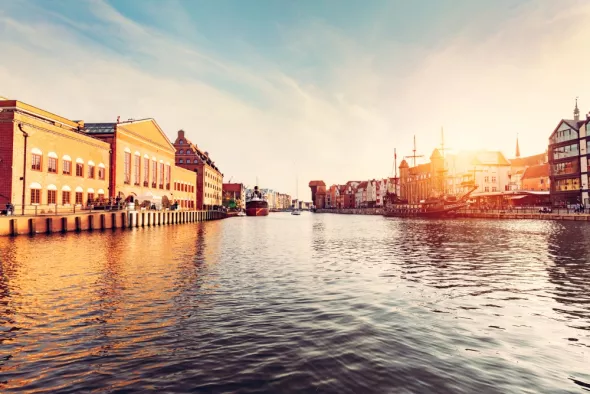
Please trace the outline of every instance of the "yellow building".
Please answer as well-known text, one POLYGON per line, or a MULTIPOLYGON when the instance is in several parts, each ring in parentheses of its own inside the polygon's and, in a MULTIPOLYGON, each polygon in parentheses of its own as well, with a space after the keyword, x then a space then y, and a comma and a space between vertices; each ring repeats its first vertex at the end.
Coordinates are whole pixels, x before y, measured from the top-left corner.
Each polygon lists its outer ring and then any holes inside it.
POLYGON ((15 100, 0 100, 0 204, 12 203, 15 207, 15 213, 55 212, 55 210, 71 210, 86 204, 89 199, 93 201, 106 198, 108 194, 110 164, 109 159, 109 144, 95 139, 83 133, 84 123, 73 121, 15 100))
POLYGON ((167 207, 169 203, 178 202, 180 208, 196 208, 196 197, 197 173, 175 166, 175 148, 154 119, 142 119, 113 123, 86 123, 84 131, 89 135, 106 142, 112 146, 112 168, 110 176, 111 197, 124 199, 129 202, 167 207))

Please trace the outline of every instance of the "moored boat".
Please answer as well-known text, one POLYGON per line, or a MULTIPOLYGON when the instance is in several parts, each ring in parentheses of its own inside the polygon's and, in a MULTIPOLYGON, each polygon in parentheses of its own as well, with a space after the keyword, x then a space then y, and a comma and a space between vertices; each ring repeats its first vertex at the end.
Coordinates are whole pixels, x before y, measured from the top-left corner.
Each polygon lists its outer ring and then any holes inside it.
POLYGON ((269 213, 269 209, 268 202, 264 198, 263 194, 258 188, 256 185, 251 195, 247 196, 246 203, 246 216, 267 216, 269 213))
POLYGON ((473 191, 477 190, 477 186, 473 186, 467 193, 460 197, 443 195, 444 196, 432 197, 422 201, 417 204, 410 204, 405 200, 400 199, 393 193, 388 193, 385 197, 385 206, 383 212, 383 216, 388 217, 416 217, 437 218, 452 217, 457 210, 467 207, 469 197, 473 191))

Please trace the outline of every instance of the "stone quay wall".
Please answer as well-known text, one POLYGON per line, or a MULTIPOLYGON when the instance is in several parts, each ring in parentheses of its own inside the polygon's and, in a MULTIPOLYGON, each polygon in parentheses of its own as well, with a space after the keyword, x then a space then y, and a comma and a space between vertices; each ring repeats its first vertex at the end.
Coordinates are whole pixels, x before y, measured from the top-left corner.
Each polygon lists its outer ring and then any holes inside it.
POLYGON ((116 212, 99 212, 63 215, 31 216, 0 216, 0 236, 33 235, 39 233, 61 233, 112 229, 169 225, 215 220, 227 218, 227 213, 215 211, 118 211, 116 212))

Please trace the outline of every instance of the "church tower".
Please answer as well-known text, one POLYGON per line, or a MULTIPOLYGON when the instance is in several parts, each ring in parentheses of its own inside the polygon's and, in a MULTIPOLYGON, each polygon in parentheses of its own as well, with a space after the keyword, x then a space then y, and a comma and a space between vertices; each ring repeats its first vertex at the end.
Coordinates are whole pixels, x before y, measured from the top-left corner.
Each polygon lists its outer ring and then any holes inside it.
POLYGON ((580 115, 579 108, 578 110, 577 100, 578 98, 576 97, 574 113, 574 119, 575 121, 579 121, 580 115))
POLYGON ((519 146, 518 133, 517 135, 516 144, 516 148, 515 157, 518 158, 520 157, 520 151, 519 146))

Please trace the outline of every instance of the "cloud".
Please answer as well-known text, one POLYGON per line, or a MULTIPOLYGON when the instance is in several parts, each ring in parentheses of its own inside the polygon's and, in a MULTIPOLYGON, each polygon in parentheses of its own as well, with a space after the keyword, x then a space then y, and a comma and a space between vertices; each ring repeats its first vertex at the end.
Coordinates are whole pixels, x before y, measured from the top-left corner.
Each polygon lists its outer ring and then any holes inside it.
MULTIPOLYGON (((515 136, 519 132, 523 153, 532 154, 545 149, 548 137, 559 118, 569 116, 574 97, 590 90, 585 70, 590 60, 583 49, 589 32, 590 5, 575 3, 532 2, 500 13, 487 22, 485 12, 468 16, 455 32, 430 43, 406 42, 388 36, 382 27, 371 31, 368 37, 357 37, 327 20, 311 17, 290 25, 279 25, 275 32, 282 45, 269 52, 243 41, 235 41, 231 54, 214 45, 212 38, 191 24, 181 3, 166 7, 166 17, 172 19, 173 30, 134 20, 103 1, 87 2, 78 19, 28 3, 6 8, 0 16, 0 54, 0 93, 69 117, 89 121, 113 121, 119 114, 123 118, 154 117, 172 139, 181 127, 195 143, 208 150, 227 178, 253 185, 257 175, 263 186, 294 194, 295 176, 299 175, 299 197, 308 198, 307 180, 319 178, 329 183, 386 176, 391 172, 393 148, 397 146, 398 156, 411 153, 413 134, 417 135, 419 151, 427 156, 439 141, 440 126, 444 126, 448 145, 458 148, 483 146, 512 152, 515 136)), ((153 17, 154 11, 148 7, 144 13, 153 17)))

